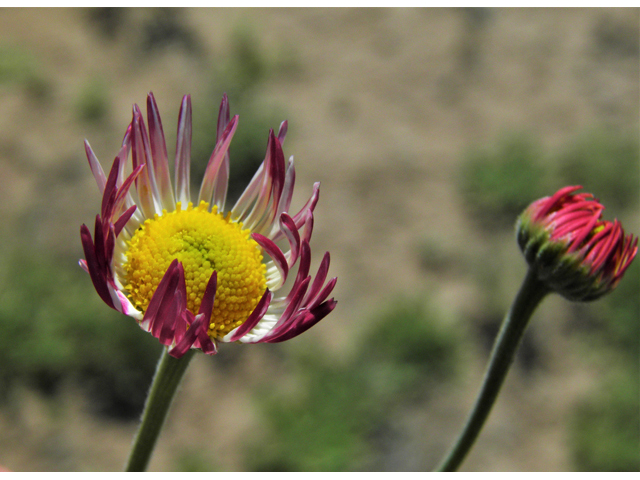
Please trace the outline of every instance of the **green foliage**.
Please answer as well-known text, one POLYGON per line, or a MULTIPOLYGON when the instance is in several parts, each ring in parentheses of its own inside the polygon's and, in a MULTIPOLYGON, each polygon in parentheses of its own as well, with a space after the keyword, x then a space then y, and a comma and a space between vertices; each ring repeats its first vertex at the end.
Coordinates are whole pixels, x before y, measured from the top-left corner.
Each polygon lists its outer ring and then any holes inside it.
POLYGON ((71 258, 64 264, 54 263, 51 258, 36 254, 17 253, 11 257, 1 277, 0 312, 0 390, 9 396, 11 386, 18 382, 31 384, 52 395, 61 381, 68 380, 79 382, 87 390, 97 411, 124 418, 136 417, 141 410, 160 349, 150 336, 141 331, 132 320, 115 312, 103 304, 93 289, 90 279, 71 258))
POLYGON ((522 210, 533 200, 544 195, 544 170, 540 162, 541 156, 541 149, 531 137, 523 133, 512 133, 501 138, 493 148, 474 148, 469 151, 463 164, 459 183, 459 187, 469 213, 480 226, 489 230, 497 228, 511 227, 522 210))
POLYGON ((188 449, 178 456, 174 470, 178 472, 209 472, 218 470, 212 466, 212 462, 196 449, 188 449))
POLYGON ((565 148, 561 152, 556 158, 554 164, 559 166, 559 176, 563 183, 569 185, 579 184, 597 197, 610 209, 615 211, 625 208, 636 207, 639 199, 638 194, 640 182, 640 146, 638 134, 628 135, 602 128, 587 131, 580 135, 565 148))
POLYGON ((99 78, 95 78, 88 81, 81 90, 76 104, 77 114, 81 120, 92 123, 99 123, 103 121, 107 115, 109 110, 109 96, 107 87, 103 80, 99 78))
POLYGON ((377 393, 384 395, 395 395, 414 398, 425 392, 424 385, 446 380, 455 374, 456 337, 450 329, 443 326, 441 320, 434 312, 427 309, 422 301, 411 299, 398 299, 382 312, 377 320, 373 322, 372 330, 364 336, 356 365, 365 365, 364 369, 377 393))
POLYGON ((636 258, 626 271, 624 276, 615 290, 596 303, 578 304, 574 307, 575 312, 572 324, 574 328, 586 327, 586 331, 582 336, 585 343, 593 350, 599 352, 613 350, 618 357, 624 357, 626 363, 637 363, 640 358, 640 346, 638 342, 640 335, 640 303, 637 298, 640 290, 640 264, 636 258))
POLYGON ((6 45, 0 46, 0 85, 7 84, 12 84, 21 86, 30 97, 36 100, 45 100, 50 94, 51 86, 49 82, 42 74, 36 58, 31 54, 21 49, 6 45))
POLYGON ((574 457, 579 471, 640 471, 640 413, 637 406, 640 393, 637 367, 635 365, 630 368, 623 369, 622 375, 610 379, 580 405, 573 416, 572 433, 574 457))
MULTIPOLYGON (((589 396, 585 397, 572 416, 571 423, 572 444, 575 462, 579 470, 592 471, 640 471, 640 371, 638 361, 640 357, 640 346, 638 342, 640 335, 640 304, 637 299, 640 288, 640 264, 636 261, 628 269, 616 290, 596 305, 590 304, 586 306, 592 312, 588 314, 594 325, 582 336, 589 351, 596 353, 595 362, 606 363, 608 374, 589 396)), ((584 315, 576 319, 576 324, 583 321, 584 315)))
POLYGON ((607 298, 603 305, 605 309, 601 317, 606 323, 605 334, 606 341, 618 351, 628 352, 629 360, 637 363, 640 358, 640 345, 638 341, 640 337, 640 304, 638 296, 640 289, 640 263, 636 257, 633 264, 629 267, 617 288, 607 298))
POLYGON ((247 456, 249 470, 270 471, 337 471, 356 470, 361 467, 362 458, 367 452, 366 437, 380 420, 376 413, 377 409, 365 380, 358 370, 336 365, 328 365, 317 359, 325 357, 319 354, 302 362, 304 370, 300 372, 305 391, 296 398, 273 395, 263 401, 263 409, 268 419, 270 429, 269 440, 260 445, 253 445, 247 456))
POLYGON ((459 183, 459 188, 469 213, 480 226, 486 229, 493 229, 497 227, 511 227, 522 210, 535 199, 551 194, 564 185, 583 185, 586 191, 591 192, 613 211, 637 206, 640 180, 640 142, 637 133, 625 134, 605 128, 595 128, 586 131, 564 146, 553 152, 545 152, 532 137, 523 133, 507 135, 497 141, 493 148, 472 148, 463 163, 459 183))
POLYGON ((325 361, 328 355, 315 351, 299 354, 295 363, 300 367, 299 376, 302 389, 294 394, 273 393, 269 395, 260 392, 259 398, 269 426, 269 440, 250 447, 247 452, 248 468, 252 470, 309 471, 349 471, 380 468, 382 453, 374 438, 389 430, 390 413, 398 405, 413 402, 425 396, 437 381, 442 382, 454 376, 457 338, 452 329, 443 326, 438 317, 418 300, 398 300, 383 311, 373 323, 372 329, 363 335, 362 341, 350 359, 343 363, 325 361))

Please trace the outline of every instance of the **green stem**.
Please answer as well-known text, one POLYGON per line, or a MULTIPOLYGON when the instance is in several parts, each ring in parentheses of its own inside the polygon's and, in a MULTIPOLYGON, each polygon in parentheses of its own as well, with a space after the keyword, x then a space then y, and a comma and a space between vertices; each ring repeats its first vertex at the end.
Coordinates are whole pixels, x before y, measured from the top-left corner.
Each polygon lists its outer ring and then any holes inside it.
POLYGON ((145 405, 140 426, 136 435, 126 468, 127 472, 140 471, 145 471, 178 387, 189 364, 196 350, 190 349, 182 358, 175 358, 169 355, 166 349, 163 349, 145 405))
POLYGON ((534 270, 530 268, 514 301, 502 324, 494 345, 480 392, 466 423, 460 435, 438 468, 438 471, 456 471, 473 445, 485 422, 497 397, 514 357, 531 315, 541 301, 550 291, 537 277, 534 270))

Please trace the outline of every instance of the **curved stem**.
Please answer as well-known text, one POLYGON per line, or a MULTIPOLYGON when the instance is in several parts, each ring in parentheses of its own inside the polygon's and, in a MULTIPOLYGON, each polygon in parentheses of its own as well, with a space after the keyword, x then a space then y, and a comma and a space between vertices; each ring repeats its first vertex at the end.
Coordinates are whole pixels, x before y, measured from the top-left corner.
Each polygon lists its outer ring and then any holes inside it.
POLYGON ((136 435, 126 468, 129 472, 146 470, 149 461, 157 440, 178 387, 189 364, 196 350, 190 349, 182 358, 175 358, 169 355, 166 349, 163 349, 145 405, 140 426, 136 435))
POLYGON ((516 351, 532 314, 540 302, 551 291, 538 279, 534 270, 530 268, 516 297, 502 324, 494 345, 481 389, 472 410, 460 435, 438 468, 438 471, 456 471, 473 445, 485 422, 497 397, 504 380, 512 363, 516 351))

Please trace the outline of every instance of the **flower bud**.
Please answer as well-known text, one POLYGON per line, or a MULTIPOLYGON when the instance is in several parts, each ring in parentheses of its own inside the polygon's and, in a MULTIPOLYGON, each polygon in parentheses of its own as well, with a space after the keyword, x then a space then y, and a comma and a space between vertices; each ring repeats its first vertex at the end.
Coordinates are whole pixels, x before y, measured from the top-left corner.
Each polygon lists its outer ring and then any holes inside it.
POLYGON ((594 300, 615 288, 637 253, 638 238, 630 234, 626 236, 619 221, 610 222, 602 219, 603 206, 593 195, 586 193, 575 193, 582 186, 569 186, 561 189, 552 196, 534 201, 519 217, 516 226, 517 241, 530 267, 536 271, 538 277, 550 289, 573 301, 585 301, 594 300))

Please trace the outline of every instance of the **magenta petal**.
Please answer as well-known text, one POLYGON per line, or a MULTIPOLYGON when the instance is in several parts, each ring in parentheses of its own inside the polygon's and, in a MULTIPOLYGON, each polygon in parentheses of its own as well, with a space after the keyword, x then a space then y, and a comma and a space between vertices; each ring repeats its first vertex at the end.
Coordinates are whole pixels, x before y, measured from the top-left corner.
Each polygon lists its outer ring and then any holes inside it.
POLYGON ((94 249, 95 257, 100 273, 106 278, 109 268, 109 264, 106 257, 105 248, 105 241, 102 218, 98 214, 95 219, 94 230, 94 249))
POLYGON ((318 293, 322 287, 326 278, 328 271, 330 263, 330 256, 329 252, 326 252, 320 265, 312 286, 308 293, 307 300, 312 300, 318 293))
POLYGON ((216 344, 207 335, 208 322, 205 316, 201 314, 196 316, 194 320, 184 335, 180 339, 176 341, 176 345, 167 352, 176 358, 179 358, 185 354, 191 347, 200 348, 205 354, 212 355, 217 353, 216 344))
POLYGON ((113 208, 117 192, 117 188, 116 186, 120 162, 118 157, 116 157, 113 164, 106 182, 102 200, 101 211, 101 216, 106 221, 110 221, 110 214, 113 208))
MULTIPOLYGON (((181 292, 178 289, 173 296, 166 301, 166 307, 162 304, 158 312, 158 316, 161 320, 156 324, 160 325, 157 337, 160 343, 166 346, 172 345, 174 339, 176 326, 180 317, 181 292)), ((164 299, 168 299, 166 295, 164 299)))
POLYGON ((116 238, 120 234, 122 230, 128 221, 135 212, 138 206, 134 205, 126 210, 119 218, 114 225, 114 231, 116 238))
MULTIPOLYGON (((240 221, 244 223, 246 228, 250 228, 254 231, 259 232, 265 223, 270 223, 274 216, 272 211, 272 215, 267 215, 269 204, 273 195, 273 188, 274 180, 273 173, 274 169, 275 137, 272 130, 270 130, 268 140, 266 156, 258 171, 245 191, 246 192, 251 189, 251 202, 247 203, 247 208, 252 202, 253 204, 250 212, 247 216, 243 211, 240 221), (258 173, 260 182, 259 189, 254 189, 254 181, 258 177, 258 173)), ((243 194, 234 208, 238 205, 245 195, 243 194)))
POLYGON ((308 242, 304 241, 301 247, 300 263, 298 267, 298 271, 293 285, 290 291, 285 300, 288 304, 296 291, 296 286, 304 280, 308 275, 310 267, 310 248, 308 242))
POLYGON ((237 329, 230 339, 231 342, 235 342, 241 338, 247 333, 254 328, 266 313, 273 296, 271 292, 267 289, 253 311, 244 323, 239 327, 237 329))
POLYGON ((290 269, 295 264, 298 258, 300 250, 300 236, 293 220, 287 213, 282 213, 279 219, 280 228, 289 241, 291 251, 288 263, 290 269))
POLYGON ((220 105, 217 123, 217 130, 216 143, 221 139, 228 124, 230 120, 230 109, 229 104, 228 97, 226 93, 224 93, 220 105))
POLYGON ((192 113, 190 95, 185 95, 182 101, 178 121, 176 144, 175 169, 176 195, 176 200, 183 203, 183 208, 190 200, 190 159, 192 136, 192 113))
POLYGON ((285 181, 285 159, 281 144, 277 137, 271 132, 272 141, 270 143, 272 149, 271 158, 271 176, 273 180, 272 192, 273 202, 273 208, 274 210, 273 215, 277 214, 275 210, 279 204, 285 181))
POLYGON ((119 212, 122 206, 125 202, 129 193, 129 190, 132 184, 145 166, 146 165, 140 165, 135 169, 129 177, 124 181, 122 185, 118 190, 116 195, 110 212, 107 218, 112 221, 114 216, 119 212))
POLYGON ((536 212, 534 220, 538 220, 544 217, 549 212, 555 208, 559 201, 574 192, 582 188, 582 186, 567 186, 569 187, 562 188, 551 197, 543 200, 545 200, 540 211, 536 212))
POLYGON ((91 170, 93 174, 100 192, 103 193, 107 180, 103 170, 96 156, 90 146, 88 141, 86 139, 84 143, 85 147, 85 151, 89 164, 91 170))
POLYGON ((295 287, 291 296, 291 300, 275 326, 263 339, 256 343, 267 342, 284 334, 296 326, 307 310, 308 309, 299 309, 305 293, 308 287, 310 280, 308 276, 300 284, 295 287))
POLYGON ((312 235, 314 224, 314 219, 313 212, 310 211, 308 216, 304 223, 302 240, 307 242, 311 242, 310 241, 312 235))
POLYGON ((105 246, 104 253, 105 251, 106 279, 112 279, 113 275, 111 269, 111 264, 115 243, 115 234, 113 224, 110 224, 105 241, 105 246))
POLYGON ((190 311, 185 309, 181 313, 176 320, 173 335, 173 340, 175 344, 179 344, 184 337, 189 327, 194 321, 194 316, 190 311))
POLYGON ((569 253, 579 248, 584 240, 591 234, 593 228, 599 220, 598 216, 593 216, 587 225, 582 228, 577 237, 572 240, 570 248, 568 250, 569 253))
POLYGON ((627 268, 636 256, 638 249, 638 237, 634 237, 630 234, 625 238, 624 245, 622 248, 622 252, 615 267, 615 275, 613 281, 617 283, 624 273, 627 268))
POLYGON ((147 114, 149 134, 149 141, 154 170, 154 174, 160 196, 161 203, 166 210, 171 210, 175 209, 175 200, 173 194, 169 172, 168 159, 165 138, 160 117, 155 99, 151 91, 147 98, 147 114))
POLYGON ((300 307, 310 282, 310 277, 308 277, 294 287, 294 292, 289 303, 282 314, 281 319, 282 325, 286 325, 289 319, 293 317, 300 307))
POLYGON ((220 167, 224 160, 238 123, 238 116, 236 115, 231 120, 225 129, 221 138, 217 144, 210 158, 205 171, 199 197, 199 201, 211 202, 217 177, 220 167))
POLYGON ((78 261, 80 267, 87 273, 89 273, 89 272, 86 260, 82 259, 80 259, 79 262, 78 261))
POLYGON ((291 339, 303 333, 312 327, 329 314, 334 309, 338 302, 332 299, 311 310, 304 313, 301 319, 297 320, 292 328, 275 338, 270 338, 265 340, 266 343, 277 343, 291 339))
POLYGON ((280 125, 277 138, 281 145, 283 145, 285 140, 288 129, 288 122, 289 121, 285 120, 280 125))
POLYGON ((197 338, 197 332, 198 328, 202 323, 204 317, 198 316, 185 333, 176 344, 175 346, 168 350, 168 353, 175 358, 179 358, 183 356, 193 345, 197 338))
MULTIPOLYGON (((219 211, 223 211, 225 206, 228 187, 229 173, 229 168, 230 158, 227 150, 217 172, 213 190, 211 204, 217 206, 219 211)), ((216 144, 221 140, 230 121, 230 112, 228 98, 225 92, 222 99, 219 111, 217 129, 216 144)))
POLYGON ((152 218, 156 212, 156 204, 160 199, 154 174, 154 168, 152 160, 144 121, 137 105, 134 105, 131 139, 132 145, 132 159, 134 171, 139 165, 146 164, 147 168, 136 178, 135 182, 139 200, 139 205, 145 217, 152 218))
POLYGON ((202 325, 198 326, 196 331, 197 335, 197 338, 193 345, 197 348, 200 348, 202 352, 208 355, 213 355, 217 353, 216 343, 209 337, 208 332, 208 322, 203 319, 202 325))
POLYGON ((302 227, 307 219, 309 212, 313 212, 318 201, 319 195, 320 183, 316 182, 313 187, 313 191, 311 196, 309 199, 297 214, 292 217, 298 229, 302 227))
MULTIPOLYGON (((214 184, 211 203, 217 206, 219 211, 223 211, 225 206, 228 187, 229 175, 230 167, 229 169, 230 158, 227 150, 219 167, 214 184)), ((221 140, 230 121, 230 112, 228 98, 225 92, 222 99, 219 111, 217 129, 216 144, 221 140)))
POLYGON ((211 317, 213 306, 214 304, 217 286, 217 273, 218 272, 214 271, 211 276, 206 287, 202 300, 200 305, 198 314, 204 314, 205 318, 209 321, 211 317))
POLYGON ((312 309, 322 302, 330 295, 334 288, 337 282, 337 277, 333 277, 333 278, 329 280, 325 286, 321 291, 315 298, 311 297, 309 299, 310 303, 308 306, 308 308, 312 309))
POLYGON ((294 165, 293 158, 291 158, 287 167, 284 184, 280 201, 277 208, 277 213, 285 212, 288 214, 293 194, 295 182, 295 169, 294 165))
POLYGON ((105 303, 112 308, 114 307, 105 279, 106 273, 100 266, 97 259, 95 251, 95 246, 88 228, 84 223, 81 227, 81 240, 86 260, 85 264, 95 289, 105 303))
POLYGON ((286 281, 289 269, 285 256, 280 249, 274 242, 262 235, 257 233, 252 233, 251 236, 266 252, 273 260, 282 277, 282 282, 286 281))
POLYGON ((142 327, 150 331, 156 338, 158 334, 152 333, 160 327, 155 325, 158 317, 158 313, 168 289, 174 278, 175 278, 175 284, 170 295, 175 291, 175 286, 177 284, 178 276, 177 272, 178 260, 176 259, 171 263, 157 287, 148 305, 141 323, 142 327))

